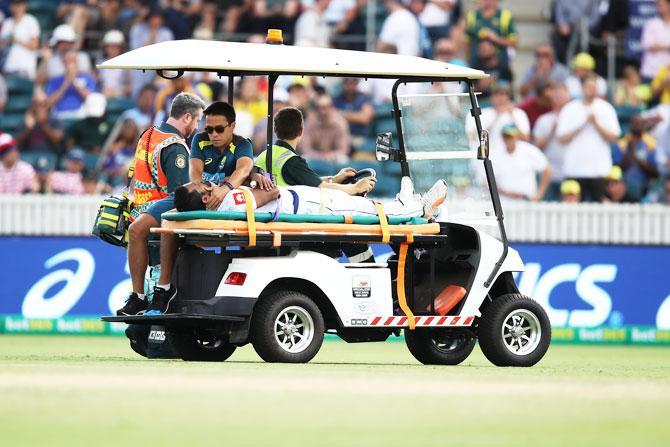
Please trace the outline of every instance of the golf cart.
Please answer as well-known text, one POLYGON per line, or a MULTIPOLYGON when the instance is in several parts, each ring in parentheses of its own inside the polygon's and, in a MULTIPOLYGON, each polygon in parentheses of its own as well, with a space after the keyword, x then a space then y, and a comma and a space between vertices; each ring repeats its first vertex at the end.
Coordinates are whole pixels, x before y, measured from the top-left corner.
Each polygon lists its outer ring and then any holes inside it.
MULTIPOLYGON (((478 340, 485 357, 498 366, 532 366, 545 355, 552 334, 547 314, 537 302, 520 295, 512 273, 525 269, 518 252, 508 246, 501 207, 489 156, 487 132, 481 128, 480 113, 474 86, 476 80, 487 76, 481 71, 415 57, 330 49, 242 43, 184 40, 160 43, 133 50, 101 64, 98 68, 156 70, 162 77, 180 76, 187 71, 204 71, 227 77, 231 104, 235 76, 268 76, 268 111, 273 111, 273 88, 280 76, 351 77, 394 80, 391 93, 397 148, 389 132, 377 136, 376 159, 398 166, 403 176, 412 178, 416 192, 426 191, 437 179, 446 179, 450 190, 434 221, 420 218, 388 218, 379 206, 378 216, 286 215, 254 212, 249 206, 246 212, 197 211, 164 213, 162 227, 152 229, 153 233, 178 235, 179 247, 173 278, 178 290, 175 314, 104 317, 104 321, 128 323, 131 328, 144 328, 132 348, 146 355, 146 343, 170 343, 177 356, 185 360, 224 361, 238 347, 250 342, 260 357, 269 362, 308 362, 319 352, 325 333, 335 334, 347 342, 383 341, 404 331, 405 343, 415 358, 425 364, 457 365, 468 357, 478 340), (344 263, 331 254, 350 244, 382 244, 388 255, 383 263, 344 263), (476 142, 468 141, 466 125, 474 120, 476 142), (406 86, 424 85, 420 94, 406 86)), ((272 159, 272 113, 268 113, 268 161, 272 159)))

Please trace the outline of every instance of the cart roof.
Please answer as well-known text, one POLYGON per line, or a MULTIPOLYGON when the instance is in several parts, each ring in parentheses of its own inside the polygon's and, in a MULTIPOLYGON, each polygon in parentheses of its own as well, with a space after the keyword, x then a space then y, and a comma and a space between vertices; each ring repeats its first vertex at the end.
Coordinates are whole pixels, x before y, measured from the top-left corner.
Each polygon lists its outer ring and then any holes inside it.
POLYGON ((206 71, 219 72, 223 74, 302 74, 332 76, 340 76, 402 78, 416 77, 454 79, 464 78, 477 79, 488 76, 483 72, 478 70, 417 57, 390 54, 321 48, 197 40, 178 40, 159 43, 132 50, 102 63, 97 67, 103 69, 128 69, 206 71))

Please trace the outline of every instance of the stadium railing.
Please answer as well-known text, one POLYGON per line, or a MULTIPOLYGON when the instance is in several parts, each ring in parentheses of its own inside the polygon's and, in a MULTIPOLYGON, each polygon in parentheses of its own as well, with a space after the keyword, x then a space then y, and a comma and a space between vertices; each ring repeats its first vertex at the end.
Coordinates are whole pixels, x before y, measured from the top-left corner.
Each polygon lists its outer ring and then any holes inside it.
MULTIPOLYGON (((670 245, 670 207, 661 205, 617 204, 588 204, 508 202, 503 204, 505 224, 509 239, 514 242, 577 243, 640 245, 670 245)), ((104 196, 24 195, 0 195, 0 236, 89 236, 98 206, 104 196)))

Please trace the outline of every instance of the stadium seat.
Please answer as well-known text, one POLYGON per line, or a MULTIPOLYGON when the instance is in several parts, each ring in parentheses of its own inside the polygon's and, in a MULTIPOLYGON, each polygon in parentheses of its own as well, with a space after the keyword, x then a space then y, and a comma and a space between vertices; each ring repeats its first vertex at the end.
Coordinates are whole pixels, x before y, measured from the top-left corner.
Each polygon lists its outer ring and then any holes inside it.
POLYGON ((5 78, 5 80, 9 98, 12 98, 13 95, 20 94, 27 94, 32 95, 33 91, 34 85, 33 81, 25 78, 13 76, 9 76, 5 78))
POLYGON ((15 136, 18 129, 24 121, 24 113, 5 113, 2 117, 0 123, 0 129, 4 132, 8 133, 15 136))
POLYGON ((47 162, 49 167, 52 169, 56 167, 58 159, 58 155, 52 152, 48 151, 25 151, 20 153, 21 159, 32 165, 36 168, 38 167, 38 161, 41 159, 45 159, 47 162))
POLYGON ((321 159, 315 158, 308 159, 308 163, 314 172, 321 176, 333 175, 337 173, 337 166, 333 163, 329 161, 321 159))
POLYGON ((22 94, 13 94, 7 102, 5 109, 5 113, 14 114, 24 114, 30 107, 32 100, 32 95, 20 93, 22 94))

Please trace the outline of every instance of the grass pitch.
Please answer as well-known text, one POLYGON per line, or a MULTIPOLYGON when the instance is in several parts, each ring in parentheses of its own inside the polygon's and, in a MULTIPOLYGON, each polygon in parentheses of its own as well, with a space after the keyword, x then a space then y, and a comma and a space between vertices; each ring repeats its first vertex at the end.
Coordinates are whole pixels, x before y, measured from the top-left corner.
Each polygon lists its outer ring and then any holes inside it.
POLYGON ((544 360, 532 368, 497 368, 488 363, 477 347, 466 363, 456 367, 419 366, 401 342, 351 345, 338 341, 326 341, 319 355, 308 365, 263 364, 250 346, 239 349, 228 362, 213 364, 144 359, 131 352, 124 337, 78 337, 0 336, 0 444, 9 446, 144 445, 307 446, 550 445, 563 446, 666 445, 670 436, 667 420, 670 407, 670 348, 643 347, 552 346, 544 360))

